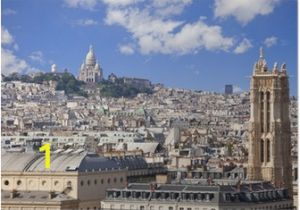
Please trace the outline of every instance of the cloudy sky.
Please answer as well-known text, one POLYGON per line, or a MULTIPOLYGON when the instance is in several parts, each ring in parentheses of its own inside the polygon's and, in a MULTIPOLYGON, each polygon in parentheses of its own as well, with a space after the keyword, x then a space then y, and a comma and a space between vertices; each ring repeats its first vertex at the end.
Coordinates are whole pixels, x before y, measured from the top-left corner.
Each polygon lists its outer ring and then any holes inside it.
POLYGON ((290 77, 291 95, 297 95, 297 22, 296 18, 297 0, 121 0, 2 0, 2 24, 1 29, 2 39, 2 73, 7 74, 14 72, 50 71, 51 64, 55 63, 59 70, 67 69, 77 76, 80 65, 84 59, 90 44, 94 46, 94 50, 106 77, 112 72, 119 76, 126 76, 146 78, 155 83, 162 83, 170 87, 177 87, 222 92, 225 84, 234 84, 237 90, 249 90, 249 77, 252 73, 253 64, 258 58, 259 47, 263 45, 268 66, 272 68, 275 62, 286 63, 290 77))

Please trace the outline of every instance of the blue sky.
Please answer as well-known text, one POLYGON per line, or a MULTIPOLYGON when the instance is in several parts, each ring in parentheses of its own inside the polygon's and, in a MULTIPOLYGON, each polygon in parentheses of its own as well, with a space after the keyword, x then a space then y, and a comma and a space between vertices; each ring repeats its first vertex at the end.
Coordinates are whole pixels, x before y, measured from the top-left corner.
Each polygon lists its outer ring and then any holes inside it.
POLYGON ((84 59, 90 44, 93 45, 95 53, 106 78, 112 72, 119 76, 130 76, 150 79, 153 83, 162 83, 169 87, 175 87, 222 92, 225 84, 234 84, 236 89, 249 90, 249 77, 252 73, 253 64, 258 58, 259 47, 263 46, 265 50, 265 56, 270 69, 276 61, 280 64, 286 62, 290 79, 291 95, 297 95, 297 0, 139 0, 2 0, 2 51, 2 73, 41 71, 50 71, 51 64, 55 63, 60 71, 66 68, 76 75, 80 66, 84 59))

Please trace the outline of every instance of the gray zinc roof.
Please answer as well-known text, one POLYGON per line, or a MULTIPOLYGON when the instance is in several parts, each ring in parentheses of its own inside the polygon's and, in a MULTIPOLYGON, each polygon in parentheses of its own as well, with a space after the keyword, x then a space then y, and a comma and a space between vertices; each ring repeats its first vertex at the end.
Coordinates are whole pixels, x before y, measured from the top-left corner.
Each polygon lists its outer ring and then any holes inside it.
POLYGON ((46 169, 44 165, 45 162, 44 155, 40 153, 3 153, 1 156, 1 168, 2 172, 36 172, 51 171, 55 172, 76 171, 84 172, 87 171, 115 170, 121 168, 126 168, 120 166, 116 161, 104 157, 100 157, 96 155, 91 154, 87 154, 85 151, 81 153, 69 153, 67 154, 63 153, 55 154, 51 154, 51 163, 50 170, 46 169))

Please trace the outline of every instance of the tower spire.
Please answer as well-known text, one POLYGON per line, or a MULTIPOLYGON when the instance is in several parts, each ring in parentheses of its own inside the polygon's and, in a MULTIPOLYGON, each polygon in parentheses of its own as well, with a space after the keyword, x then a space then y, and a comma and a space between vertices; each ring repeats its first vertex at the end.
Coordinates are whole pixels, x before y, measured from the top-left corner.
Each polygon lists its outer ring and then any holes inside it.
POLYGON ((264 51, 263 47, 260 47, 260 57, 261 59, 264 58, 264 51))

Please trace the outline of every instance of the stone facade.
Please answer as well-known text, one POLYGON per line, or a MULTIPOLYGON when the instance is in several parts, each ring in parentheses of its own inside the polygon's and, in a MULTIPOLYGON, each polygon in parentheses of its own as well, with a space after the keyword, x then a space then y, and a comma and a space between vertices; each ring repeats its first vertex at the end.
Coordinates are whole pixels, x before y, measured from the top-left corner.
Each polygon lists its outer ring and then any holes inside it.
POLYGON ((263 48, 260 51, 260 57, 258 61, 254 66, 254 70, 251 81, 250 99, 251 105, 251 110, 249 128, 249 139, 250 137, 248 164, 248 171, 247 176, 249 180, 258 180, 271 181, 275 186, 288 188, 290 193, 292 192, 292 179, 291 144, 291 139, 289 113, 289 90, 288 77, 286 71, 286 65, 282 64, 280 71, 276 62, 272 71, 269 71, 263 53, 263 48))
POLYGON ((103 72, 100 66, 96 60, 96 58, 92 47, 91 45, 88 53, 87 53, 85 61, 83 62, 81 66, 80 71, 78 78, 80 80, 88 83, 92 83, 101 82, 99 81, 103 80, 103 72))

